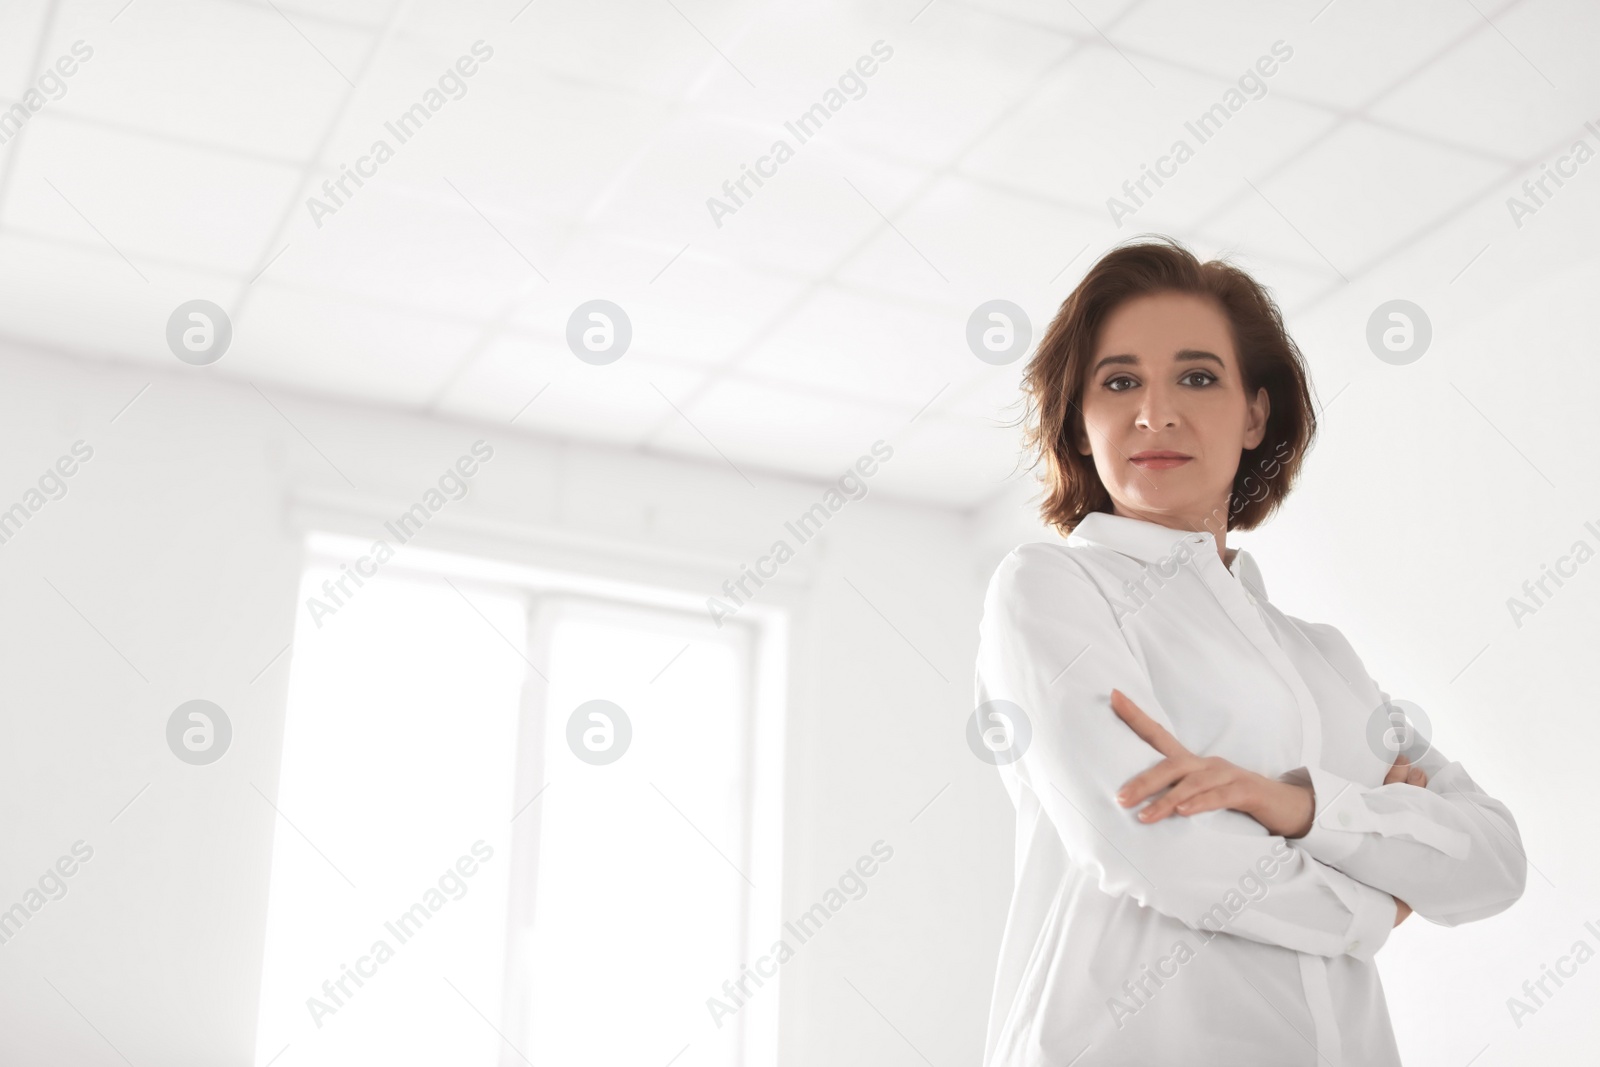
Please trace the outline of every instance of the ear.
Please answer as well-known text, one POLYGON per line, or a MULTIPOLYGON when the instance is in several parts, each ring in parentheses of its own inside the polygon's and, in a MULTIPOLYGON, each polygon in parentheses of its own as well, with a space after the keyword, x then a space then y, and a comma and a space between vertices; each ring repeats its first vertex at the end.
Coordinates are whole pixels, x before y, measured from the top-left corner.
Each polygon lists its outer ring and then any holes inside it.
POLYGON ((1079 455, 1086 456, 1092 456, 1092 448, 1085 428, 1081 419, 1072 431, 1073 441, 1073 446, 1079 455))
POLYGON ((1259 446, 1264 438, 1270 409, 1270 400, 1268 392, 1265 387, 1259 387, 1255 398, 1247 405, 1247 418, 1244 445, 1245 449, 1253 449, 1259 446))

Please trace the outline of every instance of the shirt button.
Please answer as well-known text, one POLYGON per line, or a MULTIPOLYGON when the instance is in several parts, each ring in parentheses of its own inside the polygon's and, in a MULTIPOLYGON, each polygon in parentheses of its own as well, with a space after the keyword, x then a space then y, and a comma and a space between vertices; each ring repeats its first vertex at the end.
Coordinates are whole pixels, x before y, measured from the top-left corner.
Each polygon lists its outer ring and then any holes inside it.
POLYGON ((1359 940, 1353 941, 1347 946, 1346 953, 1353 953, 1359 949, 1360 945, 1359 940))

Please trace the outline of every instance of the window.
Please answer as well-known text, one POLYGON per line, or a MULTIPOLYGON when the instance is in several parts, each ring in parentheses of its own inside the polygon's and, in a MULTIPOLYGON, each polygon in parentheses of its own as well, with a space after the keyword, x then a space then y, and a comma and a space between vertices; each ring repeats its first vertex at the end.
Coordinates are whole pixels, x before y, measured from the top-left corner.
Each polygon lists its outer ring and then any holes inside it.
MULTIPOLYGON (((279 783, 256 783, 275 827, 256 1065, 281 1064, 498 1064, 667 1061, 689 1046, 684 1062, 731 1067, 776 1063, 776 978, 717 1027, 705 1003, 775 936, 780 878, 779 719, 773 714, 782 626, 729 622, 719 629, 686 597, 676 604, 659 589, 630 598, 619 587, 407 548, 360 583, 338 584, 365 544, 321 534, 302 577, 279 783), (621 707, 631 733, 622 755, 609 764, 582 758, 567 741, 575 710, 598 698, 621 707), (306 605, 314 597, 334 608, 313 618, 306 605)), ((584 714, 578 730, 599 728, 584 714)))

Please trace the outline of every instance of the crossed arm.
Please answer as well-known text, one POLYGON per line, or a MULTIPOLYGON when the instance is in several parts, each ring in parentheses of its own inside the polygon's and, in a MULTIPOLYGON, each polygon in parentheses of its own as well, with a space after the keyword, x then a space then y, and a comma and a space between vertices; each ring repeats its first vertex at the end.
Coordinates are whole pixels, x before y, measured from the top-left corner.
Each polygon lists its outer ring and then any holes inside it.
MULTIPOLYGON (((1504 804, 1482 792, 1459 763, 1451 762, 1407 726, 1412 741, 1398 753, 1381 786, 1367 788, 1320 767, 1298 768, 1274 779, 1250 772, 1218 757, 1196 757, 1122 693, 1114 693, 1111 705, 1121 719, 1164 759, 1127 782, 1118 802, 1130 806, 1164 789, 1165 793, 1138 813, 1145 823, 1222 807, 1246 814, 1320 861, 1396 898, 1396 926, 1411 910, 1440 925, 1452 926, 1498 914, 1520 898, 1525 887, 1527 862, 1514 819, 1504 804)), ((1393 707, 1388 697, 1369 676, 1346 639, 1332 626, 1297 621, 1332 666, 1364 693, 1374 707, 1393 707)))
POLYGON ((1109 602, 1068 555, 1044 543, 1019 549, 1000 564, 987 591, 980 633, 977 685, 979 708, 1006 701, 1021 711, 1033 734, 1017 759, 1003 769, 1032 791, 1066 847, 1096 876, 1101 891, 1134 899, 1198 929, 1249 880, 1267 879, 1270 891, 1229 915, 1226 933, 1300 951, 1370 960, 1409 910, 1446 926, 1496 913, 1520 896, 1525 865, 1508 811, 1476 790, 1461 768, 1432 751, 1416 767, 1428 777, 1412 780, 1411 768, 1393 769, 1384 786, 1365 789, 1318 768, 1305 768, 1305 781, 1228 772, 1215 759, 1192 756, 1183 774, 1173 775, 1171 723, 1116 623, 1109 602), (1113 795, 1132 781, 1142 785, 1183 818, 1139 818, 1113 795), (1140 716, 1163 734, 1164 753, 1127 720, 1140 716), (1132 705, 1133 717, 1116 709, 1132 705))
POLYGON ((980 715, 1013 717, 1030 731, 1001 772, 1033 793, 1065 847, 1108 895, 1129 897, 1192 928, 1224 931, 1236 936, 1312 954, 1372 960, 1394 925, 1398 908, 1392 895, 1337 870, 1238 811, 1219 809, 1145 825, 1113 799, 1118 787, 1151 765, 1152 749, 1106 706, 1112 687, 1122 684, 1155 723, 1171 726, 1104 597, 1072 559, 1051 544, 1019 548, 1001 563, 989 585, 980 627, 976 692, 980 715))
MULTIPOLYGON (((1290 840, 1303 839, 1312 828, 1317 806, 1312 786, 1271 778, 1246 770, 1221 757, 1200 757, 1192 753, 1120 691, 1113 689, 1110 703, 1118 717, 1165 759, 1128 781, 1117 793, 1117 802, 1127 808, 1162 790, 1167 791, 1137 812, 1141 822, 1149 824, 1176 814, 1186 816, 1209 810, 1226 809, 1249 815, 1270 832, 1290 840)), ((1428 776, 1420 767, 1412 766, 1402 751, 1387 773, 1384 785, 1403 783, 1426 789, 1428 776)), ((1396 895, 1396 927, 1411 914, 1411 907, 1396 895)))

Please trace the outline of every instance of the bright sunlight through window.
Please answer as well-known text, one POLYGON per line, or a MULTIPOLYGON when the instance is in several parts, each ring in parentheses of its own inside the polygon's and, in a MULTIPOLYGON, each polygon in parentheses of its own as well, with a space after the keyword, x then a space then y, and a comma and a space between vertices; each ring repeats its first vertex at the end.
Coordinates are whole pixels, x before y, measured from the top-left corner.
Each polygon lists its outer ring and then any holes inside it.
POLYGON ((746 625, 713 626, 703 613, 541 585, 512 567, 490 579, 486 560, 450 568, 451 557, 411 550, 350 591, 334 612, 313 620, 303 605, 346 572, 324 537, 302 578, 279 781, 257 783, 275 823, 255 1067, 318 1067, 368 1062, 404 1067, 445 1063, 483 1067, 525 1063, 666 1063, 742 1067, 773 1063, 778 980, 772 978, 734 1017, 714 1021, 705 1006, 765 943, 778 900, 778 821, 771 783, 757 787, 777 731, 757 729, 763 684, 758 630, 746 625), (632 735, 622 755, 608 764, 579 757, 569 727, 580 706, 599 698, 621 707, 632 735))

